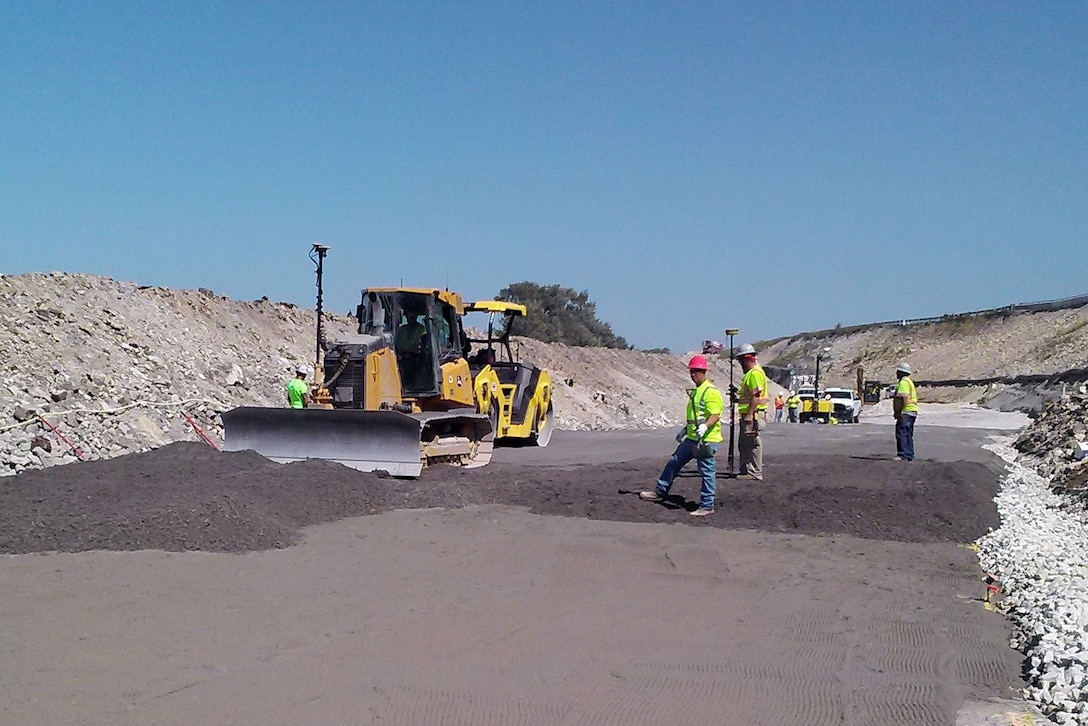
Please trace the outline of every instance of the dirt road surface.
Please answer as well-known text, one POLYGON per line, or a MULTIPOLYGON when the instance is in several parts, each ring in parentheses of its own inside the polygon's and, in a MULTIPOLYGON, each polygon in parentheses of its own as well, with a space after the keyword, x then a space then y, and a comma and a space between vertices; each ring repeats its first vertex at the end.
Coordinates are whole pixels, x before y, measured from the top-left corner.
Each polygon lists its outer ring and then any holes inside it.
POLYGON ((771 426, 765 439, 767 482, 755 485, 720 477, 717 513, 697 521, 686 514, 697 498, 697 477, 680 478, 665 506, 641 502, 634 492, 651 486, 673 446, 670 432, 557 433, 549 449, 500 449, 493 464, 480 470, 430 469, 416 482, 365 474, 322 462, 275 465, 249 452, 222 454, 198 444, 175 444, 143 454, 22 474, 0 487, 0 721, 7 723, 223 724, 923 724, 1012 723, 1020 669, 1003 617, 983 609, 981 573, 967 544, 994 525, 998 464, 978 447, 993 430, 929 427, 919 422, 916 463, 896 462, 888 426, 771 426))

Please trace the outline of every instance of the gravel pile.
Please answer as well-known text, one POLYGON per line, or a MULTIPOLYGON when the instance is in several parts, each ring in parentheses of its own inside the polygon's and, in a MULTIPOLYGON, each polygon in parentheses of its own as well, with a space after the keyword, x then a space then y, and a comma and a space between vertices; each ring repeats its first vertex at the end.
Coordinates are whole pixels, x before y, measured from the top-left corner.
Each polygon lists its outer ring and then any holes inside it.
MULTIPOLYGON (((1050 479, 1038 472, 1053 469, 1052 463, 1021 454, 1005 440, 985 447, 1005 459, 1009 467, 996 501, 1002 522, 1000 528, 978 540, 980 565, 1001 580, 1004 596, 999 605, 1015 626, 1012 646, 1026 654, 1025 677, 1029 684, 1025 696, 1032 700, 1056 723, 1088 726, 1088 541, 1088 516, 1080 498, 1052 490, 1050 479)), ((1022 434, 1017 442, 1046 429, 1038 422, 1022 434)))
POLYGON ((1048 403, 1036 421, 1019 435, 1012 445, 1016 450, 1031 457, 1035 471, 1050 479, 1053 487, 1060 491, 1084 489, 1088 480, 1088 459, 1082 446, 1088 439, 1088 388, 1082 384, 1078 390, 1058 400, 1048 403))

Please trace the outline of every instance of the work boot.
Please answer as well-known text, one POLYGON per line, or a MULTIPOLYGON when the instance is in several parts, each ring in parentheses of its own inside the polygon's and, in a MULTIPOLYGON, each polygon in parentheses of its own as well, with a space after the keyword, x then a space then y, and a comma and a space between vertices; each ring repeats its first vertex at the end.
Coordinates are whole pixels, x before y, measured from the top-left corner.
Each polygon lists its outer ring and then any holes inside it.
POLYGON ((655 491, 643 491, 639 493, 639 498, 645 501, 656 502, 660 502, 664 500, 664 497, 655 491))
POLYGON ((740 480, 755 481, 761 481, 763 480, 761 476, 757 476, 750 474, 741 474, 735 478, 740 480))
POLYGON ((713 514, 714 510, 713 508, 703 507, 699 507, 699 508, 690 512, 690 516, 697 517, 702 517, 707 516, 713 514))

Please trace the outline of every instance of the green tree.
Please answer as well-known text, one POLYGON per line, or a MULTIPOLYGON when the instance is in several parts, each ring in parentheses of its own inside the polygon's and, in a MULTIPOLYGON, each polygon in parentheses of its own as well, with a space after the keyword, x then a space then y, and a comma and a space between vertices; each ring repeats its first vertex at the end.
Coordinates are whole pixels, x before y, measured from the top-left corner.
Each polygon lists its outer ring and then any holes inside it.
POLYGON ((511 284, 500 291, 497 299, 526 305, 527 317, 514 322, 513 333, 549 342, 558 342, 573 346, 587 347, 630 348, 624 338, 614 334, 609 324, 598 320, 594 303, 590 301, 587 290, 579 292, 556 284, 544 286, 528 281, 511 284))

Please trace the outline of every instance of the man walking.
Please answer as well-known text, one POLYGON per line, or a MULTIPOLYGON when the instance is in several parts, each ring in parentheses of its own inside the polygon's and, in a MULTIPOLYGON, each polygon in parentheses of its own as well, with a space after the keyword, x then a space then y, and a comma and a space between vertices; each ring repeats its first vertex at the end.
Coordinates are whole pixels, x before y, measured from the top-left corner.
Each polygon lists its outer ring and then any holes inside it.
POLYGON ((707 377, 707 360, 701 355, 695 355, 689 363, 689 373, 695 388, 689 391, 686 413, 686 426, 677 436, 678 446, 666 464, 654 490, 640 492, 640 498, 646 501, 661 502, 666 498, 676 475, 692 458, 696 459, 699 472, 702 476, 699 507, 689 513, 693 516, 705 516, 713 513, 716 490, 716 472, 715 455, 722 438, 720 420, 723 409, 723 400, 720 392, 707 377))
POLYGON ((898 460, 913 461, 915 457, 914 444, 914 428, 918 410, 916 387, 910 376, 912 372, 909 364, 905 362, 899 362, 896 373, 898 381, 893 402, 893 414, 895 418, 895 434, 898 460))
POLYGON ((763 480, 760 411, 766 411, 768 385, 766 374, 758 363, 754 347, 750 344, 743 344, 736 353, 744 374, 737 397, 738 410, 741 420, 741 435, 738 443, 739 463, 739 474, 738 479, 759 481, 763 480))

